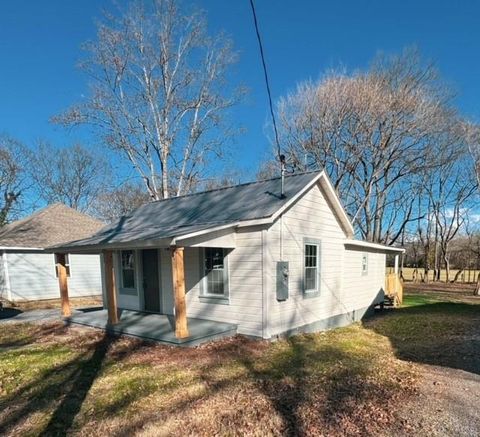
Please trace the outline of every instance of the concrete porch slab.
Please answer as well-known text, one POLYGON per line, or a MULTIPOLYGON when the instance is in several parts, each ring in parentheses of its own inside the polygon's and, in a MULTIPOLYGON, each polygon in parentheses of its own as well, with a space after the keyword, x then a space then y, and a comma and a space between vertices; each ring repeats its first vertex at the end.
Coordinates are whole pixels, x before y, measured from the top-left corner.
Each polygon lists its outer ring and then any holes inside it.
POLYGON ((174 332, 174 328, 175 324, 173 316, 153 313, 149 313, 129 310, 119 309, 119 323, 116 325, 107 325, 108 315, 107 310, 102 309, 93 311, 77 312, 67 320, 72 323, 103 329, 112 333, 137 337, 171 345, 184 346, 195 346, 210 341, 235 335, 237 331, 237 326, 233 324, 212 321, 203 319, 193 318, 188 318, 187 322, 190 336, 184 339, 176 339, 174 332))

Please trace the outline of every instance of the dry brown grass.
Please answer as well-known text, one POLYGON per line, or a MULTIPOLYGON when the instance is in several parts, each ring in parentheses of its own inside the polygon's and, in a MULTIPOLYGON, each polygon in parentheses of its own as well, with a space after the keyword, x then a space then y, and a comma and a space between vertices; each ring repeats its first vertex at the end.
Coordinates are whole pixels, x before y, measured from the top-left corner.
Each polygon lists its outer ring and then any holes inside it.
POLYGON ((358 325, 318 334, 302 335, 273 343, 237 337, 191 349, 173 348, 126 338, 106 337, 99 331, 53 323, 41 325, 5 325, 0 332, 0 434, 61 434, 66 432, 81 435, 236 435, 377 434, 392 425, 395 419, 392 407, 415 391, 415 367, 396 359, 388 339, 358 325))
POLYGON ((445 301, 455 301, 460 302, 479 303, 480 301, 480 297, 472 295, 476 286, 472 284, 449 283, 439 282, 422 283, 404 282, 404 288, 405 292, 411 295, 419 295, 445 301))
MULTIPOLYGON (((20 301, 13 303, 12 307, 25 311, 39 309, 54 309, 61 308, 61 301, 58 297, 58 299, 53 299, 30 301, 20 301)), ((76 297, 70 298, 70 305, 74 308, 85 307, 102 306, 102 296, 88 296, 86 297, 76 297)))

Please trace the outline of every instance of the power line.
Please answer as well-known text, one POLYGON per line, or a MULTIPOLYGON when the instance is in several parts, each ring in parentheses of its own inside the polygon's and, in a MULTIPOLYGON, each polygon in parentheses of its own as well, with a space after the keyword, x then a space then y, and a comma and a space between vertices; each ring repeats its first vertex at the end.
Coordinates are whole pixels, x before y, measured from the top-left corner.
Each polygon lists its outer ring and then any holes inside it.
POLYGON ((264 75, 268 97, 270 110, 271 115, 272 119, 278 155, 279 159, 281 155, 281 151, 278 133, 276 121, 274 112, 273 107, 268 75, 265 59, 263 47, 261 38, 259 30, 257 18, 254 4, 254 0, 250 0, 250 1, 257 38, 258 41, 260 54, 263 67, 264 75))

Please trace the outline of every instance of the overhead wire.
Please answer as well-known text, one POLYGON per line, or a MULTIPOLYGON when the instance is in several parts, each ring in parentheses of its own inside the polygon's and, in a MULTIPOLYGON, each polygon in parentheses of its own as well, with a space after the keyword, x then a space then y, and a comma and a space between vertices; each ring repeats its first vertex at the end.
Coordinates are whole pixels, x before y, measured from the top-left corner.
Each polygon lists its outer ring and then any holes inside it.
POLYGON ((269 105, 273 126, 274 133, 278 156, 280 161, 282 156, 279 138, 275 114, 273 107, 271 92, 268 73, 265 58, 263 46, 261 37, 259 29, 257 17, 255 9, 254 0, 249 0, 250 2, 254 24, 255 29, 258 42, 260 55, 263 68, 264 76, 268 98, 269 105))

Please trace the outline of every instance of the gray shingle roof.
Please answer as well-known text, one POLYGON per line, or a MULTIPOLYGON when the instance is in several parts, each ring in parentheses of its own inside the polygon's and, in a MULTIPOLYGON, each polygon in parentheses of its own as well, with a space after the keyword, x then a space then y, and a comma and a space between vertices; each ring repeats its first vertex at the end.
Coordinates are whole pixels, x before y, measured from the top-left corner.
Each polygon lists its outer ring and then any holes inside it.
POLYGON ((270 217, 318 176, 319 171, 285 176, 285 198, 280 197, 280 178, 248 183, 152 202, 139 207, 130 214, 119 219, 91 237, 69 244, 68 247, 97 246, 118 243, 130 243, 138 241, 176 237, 194 232, 241 221, 258 219, 270 217))
POLYGON ((23 219, 11 223, 1 228, 0 229, 0 247, 43 248, 54 245, 58 245, 70 241, 88 237, 97 232, 105 225, 102 222, 60 203, 56 203, 46 207, 23 219))

